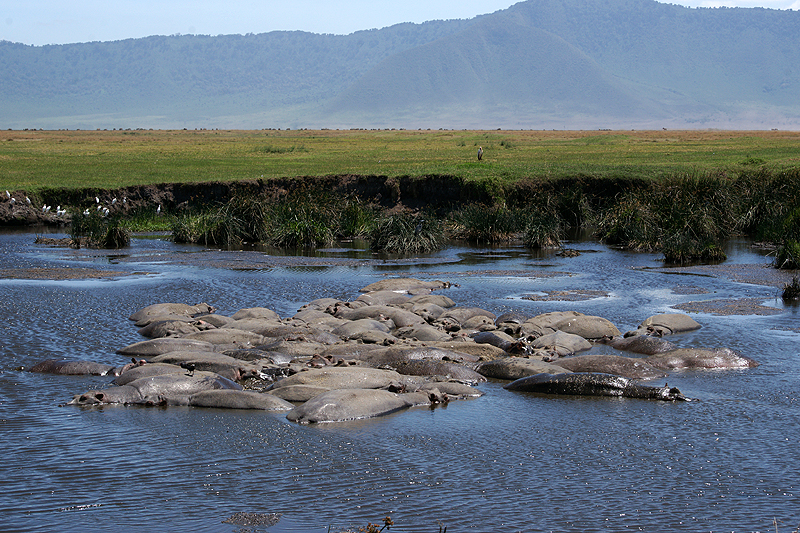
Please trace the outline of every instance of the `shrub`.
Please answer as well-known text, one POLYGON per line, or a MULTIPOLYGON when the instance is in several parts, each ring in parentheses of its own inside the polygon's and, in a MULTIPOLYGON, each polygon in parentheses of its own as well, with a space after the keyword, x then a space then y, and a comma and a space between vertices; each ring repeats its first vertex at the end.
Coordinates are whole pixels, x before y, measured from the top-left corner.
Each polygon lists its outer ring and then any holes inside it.
POLYGON ((515 234, 522 231, 518 213, 511 210, 504 206, 486 206, 478 204, 471 204, 457 211, 451 215, 451 234, 453 238, 466 240, 478 243, 497 243, 511 240, 515 234))

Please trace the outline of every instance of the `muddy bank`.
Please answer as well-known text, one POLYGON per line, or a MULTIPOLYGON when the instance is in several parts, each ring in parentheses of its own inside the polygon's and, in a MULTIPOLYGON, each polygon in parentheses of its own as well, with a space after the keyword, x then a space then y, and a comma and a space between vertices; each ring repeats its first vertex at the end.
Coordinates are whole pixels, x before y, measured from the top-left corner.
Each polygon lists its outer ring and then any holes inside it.
POLYGON ((225 182, 181 183, 165 183, 110 189, 86 188, 79 189, 49 188, 33 192, 19 190, 0 195, 0 226, 53 225, 65 225, 69 223, 70 213, 59 214, 58 207, 74 212, 99 206, 107 208, 113 213, 127 214, 143 209, 154 209, 161 205, 164 212, 177 213, 192 207, 200 207, 224 202, 236 195, 255 195, 278 200, 292 193, 325 191, 335 195, 356 197, 365 202, 377 204, 386 209, 399 208, 444 210, 471 203, 492 203, 499 199, 515 204, 522 204, 542 194, 567 195, 575 196, 577 190, 581 197, 592 203, 598 204, 613 198, 620 192, 643 184, 644 180, 586 178, 582 177, 549 181, 522 180, 508 187, 492 181, 468 181, 456 176, 393 177, 379 176, 342 175, 334 176, 285 178, 269 180, 248 180, 225 182))

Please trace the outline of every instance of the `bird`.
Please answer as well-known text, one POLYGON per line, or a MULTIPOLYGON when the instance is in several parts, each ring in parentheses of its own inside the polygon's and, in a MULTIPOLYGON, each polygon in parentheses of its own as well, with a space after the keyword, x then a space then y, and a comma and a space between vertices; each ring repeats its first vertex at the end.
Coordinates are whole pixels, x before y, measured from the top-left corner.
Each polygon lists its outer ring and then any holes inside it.
POLYGON ((95 199, 97 204, 101 203, 100 202, 99 196, 98 198, 96 195, 95 199))
POLYGON ((161 212, 161 205, 159 205, 156 212, 159 216, 161 212))
POLYGON ((117 199, 115 196, 112 200, 111 205, 113 206, 117 203, 117 199))
POLYGON ((15 205, 16 201, 16 199, 12 197, 9 201, 11 205, 15 205))
POLYGON ((7 190, 5 191, 7 198, 11 198, 11 193, 7 190))
POLYGON ((482 160, 483 151, 482 147, 479 146, 478 148, 477 155, 479 161, 482 160))
POLYGON ((181 364, 180 362, 180 367, 186 370, 187 370, 187 375, 193 375, 196 368, 196 364, 195 363, 187 362, 182 362, 181 364))
POLYGON ((89 216, 90 212, 88 208, 83 212, 84 217, 85 216, 89 216))
POLYGON ((31 205, 31 201, 30 198, 26 196, 25 199, 27 204, 30 205, 31 205))

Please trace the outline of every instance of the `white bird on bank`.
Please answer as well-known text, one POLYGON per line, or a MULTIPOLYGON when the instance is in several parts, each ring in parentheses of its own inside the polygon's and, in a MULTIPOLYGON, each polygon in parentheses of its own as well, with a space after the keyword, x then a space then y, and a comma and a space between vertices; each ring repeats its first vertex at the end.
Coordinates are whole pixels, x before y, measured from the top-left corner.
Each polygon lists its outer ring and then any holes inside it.
POLYGON ((159 215, 161 214, 161 205, 159 205, 156 212, 158 216, 159 215))
POLYGON ((31 205, 31 201, 30 198, 26 196, 25 199, 27 204, 30 205, 31 205))
POLYGON ((11 195, 9 191, 7 189, 5 192, 7 197, 10 198, 11 198, 11 195))
POLYGON ((96 195, 95 199, 97 204, 101 203, 100 202, 99 196, 98 198, 96 195))
POLYGON ((84 217, 85 216, 89 216, 90 214, 90 212, 88 208, 83 212, 84 217))
POLYGON ((16 199, 12 197, 10 200, 10 204, 13 205, 15 205, 16 201, 16 199))

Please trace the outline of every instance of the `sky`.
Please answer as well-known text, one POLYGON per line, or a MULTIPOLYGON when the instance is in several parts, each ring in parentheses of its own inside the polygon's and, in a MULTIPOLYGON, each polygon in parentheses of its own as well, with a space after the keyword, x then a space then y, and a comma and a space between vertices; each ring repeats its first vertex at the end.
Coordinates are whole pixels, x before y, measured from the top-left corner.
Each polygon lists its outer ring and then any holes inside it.
MULTIPOLYGON (((517 2, 509 0, 205 0, 0 0, 0 39, 32 45, 62 44, 95 41, 111 41, 155 35, 194 34, 212 35, 262 33, 277 30, 301 30, 316 33, 348 34, 357 31, 384 27, 403 22, 419 23, 439 19, 465 19, 507 8, 517 2)), ((686 0, 667 2, 693 7, 757 7, 800 10, 800 0, 686 0)))

